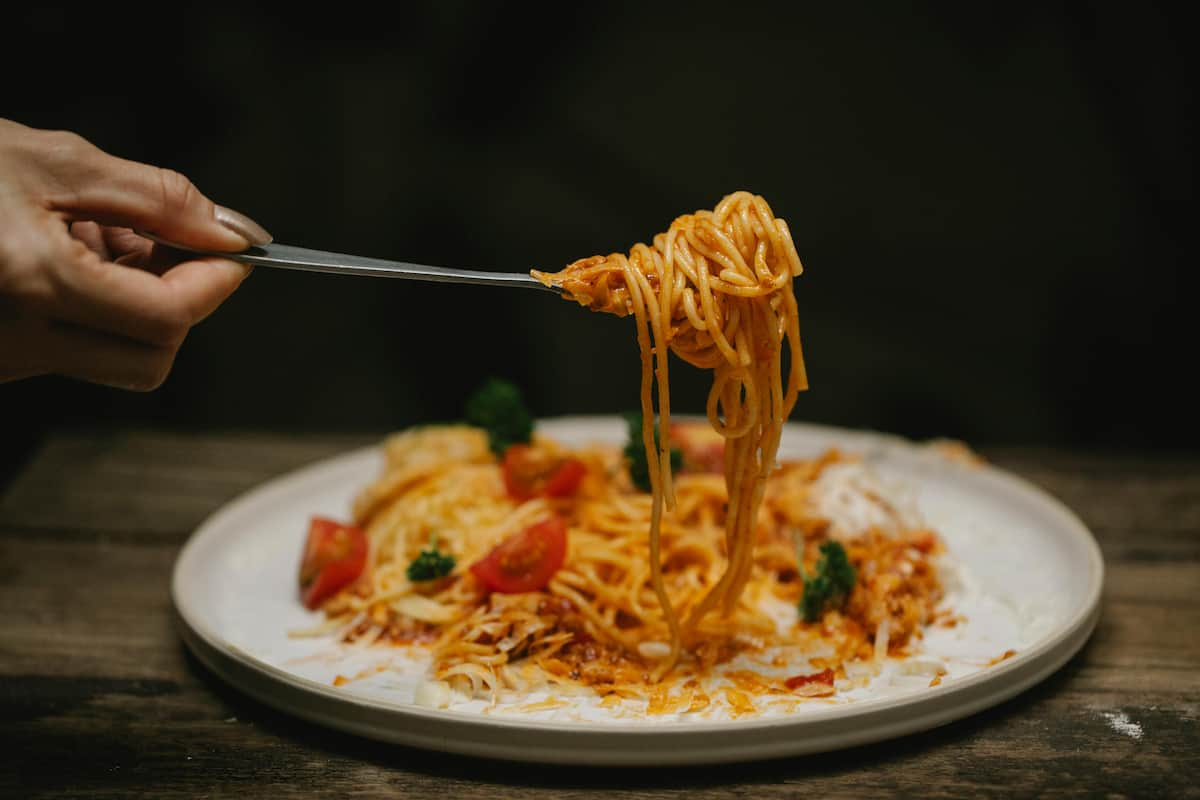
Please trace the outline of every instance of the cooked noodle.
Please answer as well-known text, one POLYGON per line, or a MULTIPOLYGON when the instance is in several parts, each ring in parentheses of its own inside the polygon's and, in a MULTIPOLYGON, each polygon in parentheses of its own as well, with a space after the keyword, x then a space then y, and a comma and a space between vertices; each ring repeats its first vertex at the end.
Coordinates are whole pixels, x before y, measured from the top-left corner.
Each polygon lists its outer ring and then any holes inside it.
POLYGON ((773 664, 794 671, 790 658, 845 680, 849 661, 873 662, 907 647, 934 616, 941 589, 930 557, 941 548, 935 536, 874 490, 847 483, 839 492, 868 507, 868 527, 843 532, 816 499, 823 481, 836 480, 853 459, 832 451, 813 459, 776 462, 782 427, 806 382, 792 281, 802 270, 788 228, 760 197, 736 192, 711 210, 680 217, 649 246, 578 261, 556 274, 533 273, 591 309, 635 317, 641 360, 642 439, 649 463, 650 493, 636 490, 620 448, 605 443, 573 448, 536 433, 531 446, 541 459, 577 458, 586 468, 582 482, 571 495, 514 500, 484 430, 464 425, 419 428, 393 435, 385 443, 383 472, 354 503, 354 522, 367 533, 367 563, 361 579, 323 604, 345 641, 422 645, 432 649, 432 676, 480 697, 552 684, 565 693, 583 685, 611 698, 644 697, 655 714, 724 704, 743 714, 750 693, 816 697, 834 692, 829 681, 796 687, 742 670, 727 674, 737 687, 710 693, 699 680, 741 654, 775 652, 773 664), (510 594, 489 590, 470 569, 502 542, 552 516, 564 520, 568 532, 565 559, 541 589, 510 594), (809 624, 796 617, 804 579, 815 567, 821 542, 841 537, 858 579, 842 607, 809 624), (713 373, 705 423, 671 420, 668 352, 713 373), (436 580, 411 581, 405 570, 431 541, 456 561, 452 573, 436 580), (669 448, 680 437, 721 448, 712 471, 694 463, 672 475, 669 448))
POLYGON ((651 582, 670 629, 670 652, 656 671, 661 676, 678 660, 684 636, 693 632, 705 614, 719 605, 722 615, 730 615, 749 579, 754 545, 754 523, 776 455, 783 426, 801 390, 807 387, 792 281, 803 270, 786 222, 774 216, 764 198, 740 191, 726 197, 712 210, 681 216, 649 246, 638 243, 627 256, 619 253, 580 260, 555 274, 533 272, 542 282, 559 287, 589 309, 636 317, 642 368, 641 393, 644 444, 649 457, 653 501, 649 534, 651 582), (696 366, 714 371, 706 407, 709 423, 726 441, 724 469, 728 498, 725 532, 727 564, 720 578, 681 623, 664 587, 661 566, 662 511, 676 505, 669 455, 670 403, 668 350, 696 366), (652 374, 657 377, 658 417, 664 434, 655 448, 652 374), (791 357, 787 383, 783 382, 782 345, 786 338, 791 357))

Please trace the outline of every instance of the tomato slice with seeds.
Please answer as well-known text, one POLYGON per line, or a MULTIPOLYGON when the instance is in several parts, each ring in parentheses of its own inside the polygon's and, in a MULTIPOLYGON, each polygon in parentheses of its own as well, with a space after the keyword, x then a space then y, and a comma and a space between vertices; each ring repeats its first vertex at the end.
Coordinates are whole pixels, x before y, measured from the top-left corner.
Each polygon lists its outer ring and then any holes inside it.
POLYGON ((553 515, 503 540, 485 557, 470 567, 471 572, 489 589, 502 593, 517 593, 535 591, 544 588, 554 574, 564 563, 566 551, 566 522, 559 516, 553 515))
POLYGON ((502 466, 502 472, 507 493, 515 500, 522 502, 538 496, 553 497, 567 497, 576 491, 586 473, 586 467, 581 460, 573 458, 561 458, 544 454, 529 445, 515 444, 506 450, 502 466))
POLYGON ((308 609, 316 609, 327 599, 359 577, 365 567, 368 547, 365 533, 358 527, 322 517, 313 517, 310 522, 299 578, 302 602, 308 609))

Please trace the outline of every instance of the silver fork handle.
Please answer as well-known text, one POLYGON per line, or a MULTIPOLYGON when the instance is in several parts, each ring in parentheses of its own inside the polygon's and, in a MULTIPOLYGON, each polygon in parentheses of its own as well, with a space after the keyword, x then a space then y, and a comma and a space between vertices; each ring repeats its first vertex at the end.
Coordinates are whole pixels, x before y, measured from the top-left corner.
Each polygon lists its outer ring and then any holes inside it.
POLYGON ((276 243, 251 247, 246 250, 234 253, 213 251, 183 246, 150 234, 141 233, 158 243, 172 248, 199 255, 220 257, 240 262, 263 266, 332 274, 395 278, 450 283, 459 283, 539 289, 558 293, 557 289, 546 286, 527 273, 496 272, 450 268, 371 258, 317 250, 276 243))

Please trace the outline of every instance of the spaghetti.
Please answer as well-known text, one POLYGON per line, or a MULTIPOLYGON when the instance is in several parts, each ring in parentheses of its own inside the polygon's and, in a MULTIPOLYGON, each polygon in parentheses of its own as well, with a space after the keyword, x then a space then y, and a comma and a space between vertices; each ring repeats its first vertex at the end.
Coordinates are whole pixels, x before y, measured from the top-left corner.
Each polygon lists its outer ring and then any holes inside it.
POLYGON ((783 425, 806 381, 792 280, 802 269, 787 227, 761 198, 740 191, 723 199, 714 209, 680 217, 649 246, 575 262, 556 274, 533 273, 592 310, 635 316, 641 359, 642 442, 649 467, 650 492, 635 487, 624 451, 609 443, 573 447, 536 432, 530 442, 492 451, 486 431, 467 425, 431 426, 398 433, 385 440, 383 473, 355 500, 354 524, 366 537, 365 567, 357 580, 322 602, 327 621, 311 633, 335 633, 347 642, 424 646, 432 654, 432 677, 480 697, 553 684, 563 690, 585 686, 614 702, 636 696, 655 714, 724 704, 734 715, 753 708, 755 695, 824 696, 852 677, 852 662, 871 663, 906 650, 935 616, 942 591, 933 559, 942 549, 937 537, 877 486, 857 483, 862 465, 838 452, 776 463, 783 425), (668 352, 713 373, 706 422, 671 420, 668 352), (831 543, 844 549, 843 596, 807 620, 798 611, 831 543), (496 583, 496 565, 523 572, 521 582, 496 583), (674 474, 669 451, 675 442, 684 450, 684 469, 674 474), (720 666, 728 683, 719 691, 704 683, 720 666), (745 670, 742 657, 765 659, 765 669, 745 670))
POLYGON ((535 271, 534 276, 594 310, 624 315, 635 314, 642 367, 641 394, 644 445, 649 456, 652 494, 649 553, 652 586, 670 628, 670 652, 656 672, 660 676, 678 660, 684 636, 694 631, 705 614, 719 605, 724 616, 732 611, 749 578, 754 544, 754 522, 777 451, 784 422, 790 414, 800 390, 807 387, 792 280, 803 271, 786 222, 775 217, 764 198, 740 191, 724 198, 714 210, 681 216, 649 246, 639 243, 629 253, 585 258, 552 275, 535 271), (670 431, 669 350, 695 366, 714 371, 706 406, 709 423, 726 441, 724 469, 729 509, 724 521, 728 565, 719 579, 681 622, 667 595, 661 569, 662 511, 676 505, 669 454, 670 438, 665 434, 655 447, 653 388, 657 388, 659 418, 664 429, 670 431), (786 385, 782 378, 782 344, 786 338, 790 353, 790 368, 786 385))

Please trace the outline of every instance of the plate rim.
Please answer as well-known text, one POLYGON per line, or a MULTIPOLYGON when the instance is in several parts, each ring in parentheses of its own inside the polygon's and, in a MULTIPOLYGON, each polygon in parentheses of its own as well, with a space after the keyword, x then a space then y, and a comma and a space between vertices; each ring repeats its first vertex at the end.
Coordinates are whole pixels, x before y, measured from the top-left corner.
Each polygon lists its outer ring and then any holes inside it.
MULTIPOLYGON (((299 482, 379 456, 381 444, 377 442, 297 467, 257 484, 220 506, 189 535, 173 564, 170 594, 177 628, 185 644, 198 659, 228 683, 279 710, 319 724, 372 739, 461 754, 540 763, 611 765, 673 765, 745 761, 827 751, 911 734, 969 716, 1024 692, 1060 668, 1084 646, 1098 622, 1105 567, 1099 543, 1077 514, 1052 494, 1026 479, 988 463, 968 468, 973 473, 1037 503, 1040 512, 1049 513, 1088 554, 1088 581, 1084 599, 1072 616, 1015 656, 995 666, 919 692, 806 711, 802 719, 785 716, 712 721, 675 721, 650 724, 618 722, 595 726, 549 720, 528 720, 425 707, 348 693, 279 668, 235 646, 199 619, 184 597, 187 575, 206 537, 219 535, 228 520, 299 482), (646 737, 675 742, 679 747, 646 748, 646 737), (784 728, 798 733, 774 743, 766 737, 784 728), (854 727, 870 717, 874 724, 854 727), (409 730, 403 722, 419 723, 409 730)), ((917 443, 891 434, 790 421, 785 426, 803 434, 860 440, 909 456, 924 456, 917 443)), ((618 415, 548 417, 537 419, 538 429, 614 424, 618 415)))

